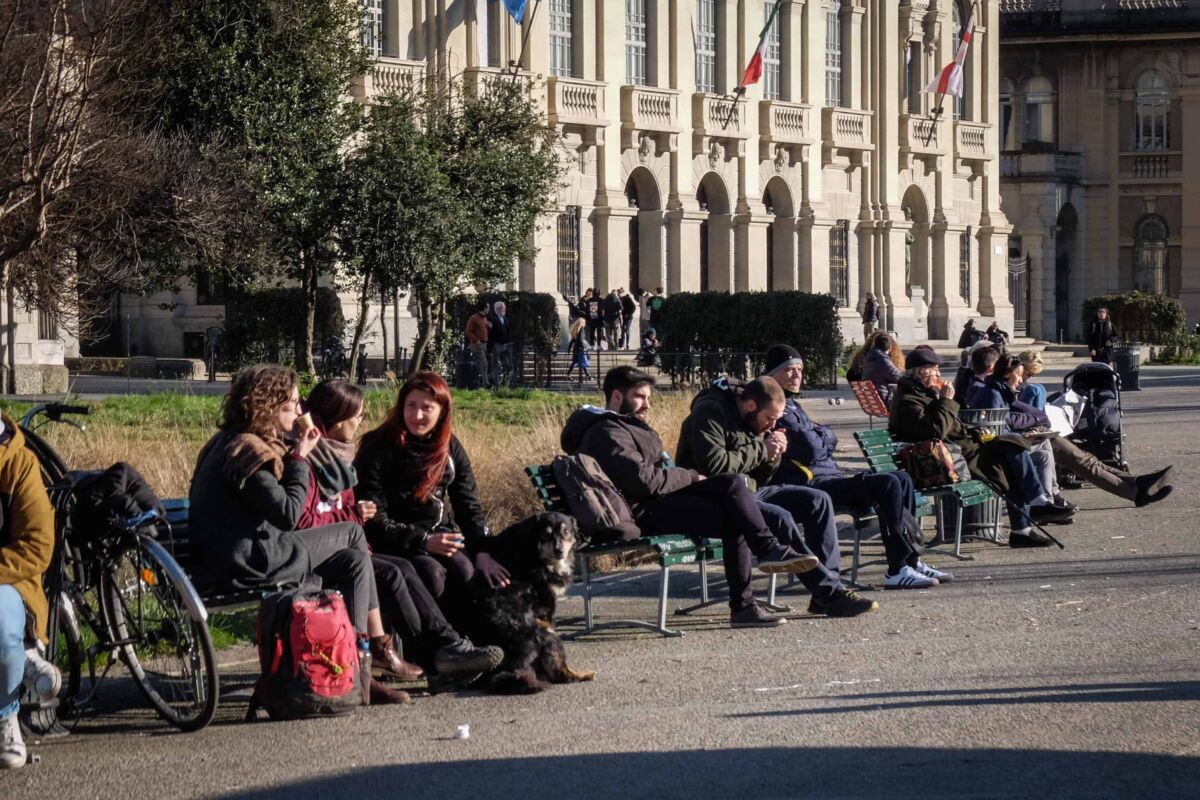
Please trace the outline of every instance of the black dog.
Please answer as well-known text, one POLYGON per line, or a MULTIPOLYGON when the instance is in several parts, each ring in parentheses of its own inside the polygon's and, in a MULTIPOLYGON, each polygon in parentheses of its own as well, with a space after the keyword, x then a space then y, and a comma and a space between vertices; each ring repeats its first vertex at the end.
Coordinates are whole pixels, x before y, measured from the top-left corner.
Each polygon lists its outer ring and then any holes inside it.
POLYGON ((484 540, 481 549, 509 570, 512 583, 496 590, 479 577, 475 581, 470 638, 478 645, 497 645, 505 652, 504 662, 484 681, 487 688, 498 693, 533 693, 541 691, 551 684, 593 680, 594 672, 575 672, 567 666, 563 643, 553 627, 553 618, 558 598, 565 594, 571 580, 574 551, 580 537, 573 518, 557 513, 541 513, 516 523, 495 536, 484 540))

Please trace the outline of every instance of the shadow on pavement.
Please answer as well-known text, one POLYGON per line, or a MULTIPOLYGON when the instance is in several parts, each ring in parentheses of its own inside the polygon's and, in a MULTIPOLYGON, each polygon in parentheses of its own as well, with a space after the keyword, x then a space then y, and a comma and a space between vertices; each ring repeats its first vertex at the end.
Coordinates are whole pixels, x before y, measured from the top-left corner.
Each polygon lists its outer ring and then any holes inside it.
POLYGON ((1196 681, 1135 683, 1091 684, 1038 687, 1008 687, 985 689, 942 690, 867 694, 857 694, 851 697, 827 695, 825 699, 854 701, 852 705, 824 705, 814 708, 765 710, 726 715, 730 718, 744 718, 819 715, 868 711, 894 711, 911 708, 966 707, 1060 703, 1175 702, 1200 700, 1200 682, 1196 681))
POLYGON ((545 756, 495 760, 463 760, 438 763, 365 768, 311 780, 221 796, 249 800, 358 797, 447 798, 481 797, 496 800, 512 797, 611 798, 731 798, 806 797, 841 798, 953 797, 994 798, 1192 798, 1200 779, 1200 758, 1120 752, 1066 752, 1025 749, 970 749, 773 747, 672 752, 628 752, 559 757, 545 756))

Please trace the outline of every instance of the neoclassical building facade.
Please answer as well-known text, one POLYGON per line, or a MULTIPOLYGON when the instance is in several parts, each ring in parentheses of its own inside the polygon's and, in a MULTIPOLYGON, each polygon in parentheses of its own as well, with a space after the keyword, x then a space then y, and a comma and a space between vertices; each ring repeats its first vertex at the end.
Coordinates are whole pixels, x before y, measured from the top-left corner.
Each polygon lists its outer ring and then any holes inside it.
MULTIPOLYGON (((558 131, 568 176, 533 235, 537 257, 518 266, 513 288, 577 296, 585 287, 731 291, 789 289, 832 293, 840 300, 846 338, 862 337, 858 316, 867 291, 880 299, 884 324, 907 342, 954 337, 966 318, 981 317, 1012 325, 1007 266, 1009 226, 1000 206, 998 0, 975 0, 974 34, 965 69, 965 96, 934 114, 935 97, 918 91, 952 59, 971 9, 965 0, 786 0, 768 33, 762 80, 734 95, 774 0, 529 0, 523 27, 515 23, 498 0, 364 0, 364 39, 377 61, 353 90, 362 101, 415 80, 485 81, 503 69, 517 68, 532 76, 549 123, 558 131)), ((404 308, 379 314, 392 342, 412 337, 404 308)), ((174 319, 208 323, 212 318, 185 293, 174 299, 174 319)), ((145 346, 162 347, 173 339, 167 322, 146 328, 145 346)), ((347 317, 357 313, 348 294, 347 317)))
POLYGON ((1200 316, 1200 147, 1188 142, 1200 129, 1200 7, 1177 0, 1007 0, 1001 3, 1001 76, 999 98, 1002 207, 1014 227, 1009 247, 1015 274, 1025 270, 1030 280, 1015 294, 1017 318, 1027 318, 1030 334, 1043 338, 1080 339, 1082 302, 1090 296, 1136 289, 1180 298, 1193 324, 1200 316))

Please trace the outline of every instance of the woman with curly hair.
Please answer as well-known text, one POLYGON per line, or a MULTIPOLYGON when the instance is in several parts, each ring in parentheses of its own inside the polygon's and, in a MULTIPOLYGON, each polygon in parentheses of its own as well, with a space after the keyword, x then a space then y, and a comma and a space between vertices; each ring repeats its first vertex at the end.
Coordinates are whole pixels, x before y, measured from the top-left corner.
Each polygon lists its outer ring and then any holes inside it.
POLYGON ((359 479, 358 498, 376 503, 376 515, 365 524, 374 551, 408 558, 454 624, 463 622, 467 586, 477 570, 492 586, 506 586, 510 580, 506 569, 485 553, 475 551, 475 543, 489 534, 469 459, 459 440, 452 433, 452 399, 446 382, 434 372, 419 372, 411 376, 399 392, 396 403, 380 426, 365 436, 355 461, 359 479))
MULTIPOLYGON (((316 428, 300 422, 300 400, 295 372, 276 365, 260 364, 239 373, 225 399, 220 430, 201 450, 190 488, 189 530, 201 554, 200 584, 254 589, 298 582, 309 572, 320 576, 325 586, 342 593, 352 623, 361 638, 378 639, 384 635, 374 576, 362 526, 350 521, 318 527, 300 536, 295 532, 306 503, 311 475, 307 460, 322 436, 316 428)), ((371 701, 377 703, 409 702, 408 694, 390 689, 371 679, 371 701)))
MULTIPOLYGON (((504 655, 496 646, 478 648, 452 628, 408 558, 375 552, 370 556, 385 621, 398 631, 408 654, 422 666, 402 660, 391 645, 391 636, 372 641, 372 662, 405 679, 416 679, 431 665, 439 675, 485 672, 498 666, 504 655)), ((357 433, 365 413, 363 390, 343 378, 323 380, 311 390, 305 405, 322 437, 307 458, 311 469, 308 500, 300 521, 300 529, 317 528, 334 522, 349 521, 362 525, 374 518, 378 509, 373 501, 356 499, 357 472, 353 465, 357 433)))

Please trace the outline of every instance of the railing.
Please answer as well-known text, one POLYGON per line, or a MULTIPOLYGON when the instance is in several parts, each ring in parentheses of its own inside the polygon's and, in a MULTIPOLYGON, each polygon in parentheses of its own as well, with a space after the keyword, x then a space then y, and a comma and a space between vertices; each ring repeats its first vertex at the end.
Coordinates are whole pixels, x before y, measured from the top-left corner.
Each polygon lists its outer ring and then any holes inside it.
POLYGON ((745 112, 746 100, 739 98, 731 100, 724 97, 705 93, 697 93, 693 95, 692 118, 693 129, 696 135, 713 137, 742 138, 746 137, 745 112))
POLYGON ((906 148, 909 152, 923 154, 939 154, 943 152, 944 144, 942 139, 943 121, 940 117, 929 117, 921 115, 904 115, 901 119, 902 123, 900 129, 901 147, 906 148))
POLYGON ((826 107, 822 109, 823 117, 822 133, 825 144, 835 148, 864 150, 872 149, 870 122, 871 112, 851 109, 826 107))
POLYGON ((621 113, 622 129, 631 130, 667 132, 672 133, 678 131, 678 91, 654 87, 634 86, 621 86, 621 113))
POLYGON ((812 136, 811 108, 807 105, 780 101, 765 100, 760 102, 760 126, 762 139, 767 142, 792 143, 805 143, 811 140, 812 136))
POLYGON ((1083 159, 1081 155, 1070 153, 1052 152, 1050 153, 1009 153, 1001 156, 1001 177, 1010 178, 1028 178, 1077 181, 1082 177, 1083 159))
POLYGON ((962 121, 956 121, 955 126, 955 152, 958 158, 974 160, 990 160, 991 156, 987 153, 987 135, 992 125, 962 121))
POLYGON ((506 69, 487 67, 472 67, 465 70, 464 75, 464 91, 469 95, 477 97, 488 97, 494 87, 505 81, 520 81, 524 83, 527 89, 531 86, 531 74, 525 71, 514 73, 506 69))
POLYGON ((552 77, 548 79, 549 111, 549 123, 555 126, 568 124, 599 127, 607 125, 605 117, 605 96, 603 83, 563 77, 552 77))
POLYGON ((358 77, 353 84, 352 95, 359 99, 368 99, 391 93, 405 93, 420 87, 425 78, 426 63, 379 56, 364 75, 358 77))
POLYGON ((1120 172, 1121 176, 1143 179, 1158 179, 1167 178, 1181 173, 1183 155, 1181 150, 1161 150, 1149 152, 1141 151, 1123 152, 1119 153, 1120 172))

